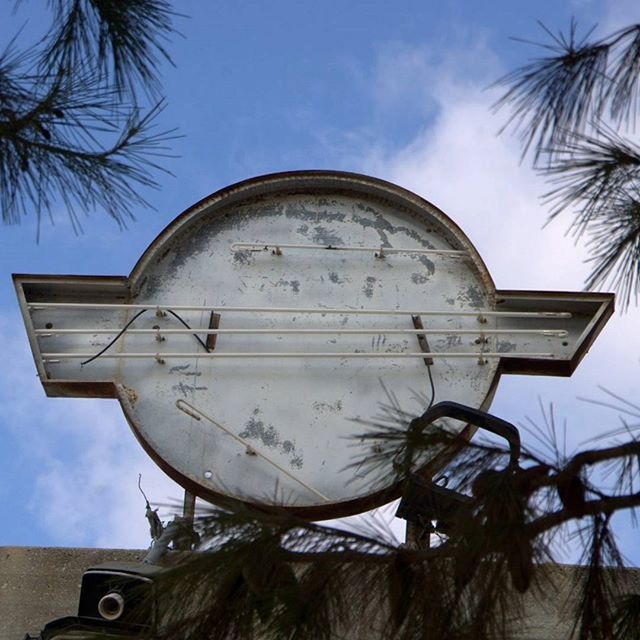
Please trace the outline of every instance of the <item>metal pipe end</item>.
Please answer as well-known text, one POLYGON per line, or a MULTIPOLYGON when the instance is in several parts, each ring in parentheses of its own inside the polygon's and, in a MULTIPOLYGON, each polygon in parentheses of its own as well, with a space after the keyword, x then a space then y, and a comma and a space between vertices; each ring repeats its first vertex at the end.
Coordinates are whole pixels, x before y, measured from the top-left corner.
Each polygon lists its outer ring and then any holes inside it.
POLYGON ((98 604, 98 612, 105 620, 113 621, 119 619, 122 615, 124 611, 125 603, 124 599, 120 593, 116 592, 110 592, 101 598, 98 604))

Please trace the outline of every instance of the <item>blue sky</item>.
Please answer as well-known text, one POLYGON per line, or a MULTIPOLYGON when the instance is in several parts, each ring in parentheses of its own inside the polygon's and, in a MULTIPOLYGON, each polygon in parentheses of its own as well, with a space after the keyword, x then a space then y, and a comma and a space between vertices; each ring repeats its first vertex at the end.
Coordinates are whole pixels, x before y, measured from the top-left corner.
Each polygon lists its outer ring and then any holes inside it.
MULTIPOLYGON (((174 176, 161 176, 161 189, 143 193, 156 209, 136 211, 136 218, 125 231, 99 212, 86 212, 83 235, 75 236, 62 207, 54 211, 54 224, 44 223, 38 245, 34 214, 18 226, 0 228, 0 348, 4 365, 0 371, 0 545, 30 545, 136 547, 149 543, 142 502, 135 483, 142 472, 147 493, 158 504, 180 499, 181 491, 156 469, 139 447, 114 401, 46 399, 38 381, 19 316, 10 273, 128 274, 139 255, 169 221, 190 205, 218 189, 239 180, 274 171, 316 168, 356 171, 384 178, 410 189, 436 204, 458 223, 480 250, 499 288, 580 290, 587 271, 584 248, 565 235, 568 217, 542 228, 547 216, 539 198, 546 186, 520 158, 517 142, 507 135, 495 136, 505 117, 489 109, 499 94, 490 85, 504 73, 537 52, 509 38, 540 39, 539 19, 552 28, 566 27, 572 15, 586 28, 598 22, 602 33, 640 19, 636 2, 572 1, 505 2, 353 1, 191 2, 175 4, 187 17, 175 20, 181 34, 167 43, 176 67, 164 64, 161 71, 168 105, 158 126, 178 129, 182 137, 172 145, 176 158, 165 161, 174 176)), ((503 377, 492 411, 516 423, 540 419, 539 403, 553 403, 560 421, 566 419, 570 443, 578 443, 620 423, 616 412, 583 403, 578 397, 602 398, 601 384, 632 400, 640 373, 639 311, 635 308, 623 316, 617 315, 571 379, 503 377)), ((7 2, 0 9, 0 41, 5 43, 24 25, 16 45, 27 44, 46 26, 48 14, 34 3, 22 3, 15 14, 7 2)), ((638 561, 632 540, 637 535, 622 518, 618 527, 627 552, 638 561)))

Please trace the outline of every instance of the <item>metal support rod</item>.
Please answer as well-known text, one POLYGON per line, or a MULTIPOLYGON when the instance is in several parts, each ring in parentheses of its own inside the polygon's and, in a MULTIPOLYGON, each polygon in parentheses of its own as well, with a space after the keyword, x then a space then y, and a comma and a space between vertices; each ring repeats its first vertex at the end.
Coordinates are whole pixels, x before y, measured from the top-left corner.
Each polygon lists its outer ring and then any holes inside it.
MULTIPOLYGON (((419 335, 423 334, 436 335, 500 335, 505 334, 512 335, 538 335, 549 337, 565 338, 568 334, 567 330, 533 329, 424 329, 337 329, 265 329, 261 328, 249 329, 236 329, 163 328, 159 329, 127 329, 127 335, 143 335, 148 334, 175 335, 194 334, 217 335, 341 335, 383 335, 387 334, 400 335, 419 335)), ((77 329, 35 329, 34 334, 43 337, 48 337, 62 335, 110 335, 119 333, 121 329, 98 329, 81 328, 77 329)))
MULTIPOLYGON (((532 358, 555 358, 554 353, 483 352, 479 351, 469 352, 402 352, 398 353, 392 352, 221 352, 217 352, 157 352, 107 353, 100 355, 100 358, 119 359, 161 359, 178 358, 183 359, 194 358, 199 359, 222 358, 226 359, 241 358, 371 358, 393 359, 414 358, 477 358, 481 356, 485 358, 499 358, 513 356, 532 358)), ((58 359, 82 359, 91 358, 95 353, 80 353, 68 352, 66 353, 43 353, 42 358, 49 362, 58 359)))
POLYGON ((371 315, 387 315, 391 316, 408 315, 455 317, 475 317, 479 319, 489 317, 526 318, 571 318, 572 314, 568 312, 536 311, 498 311, 481 309, 473 310, 431 310, 375 309, 325 308, 317 307, 304 308, 288 307, 261 307, 202 305, 135 304, 83 303, 39 303, 28 304, 30 310, 61 309, 132 310, 152 309, 160 312, 164 310, 183 311, 207 311, 245 313, 267 313, 312 314, 371 315))
POLYGON ((231 251, 239 251, 243 250, 258 251, 273 251, 276 256, 281 254, 281 249, 309 250, 349 251, 356 252, 365 252, 369 253, 382 251, 384 255, 397 254, 438 255, 457 257, 466 257, 470 254, 464 250, 440 249, 417 249, 384 247, 378 246, 373 247, 351 246, 341 245, 337 246, 331 245, 301 244, 277 243, 233 243, 230 248, 231 251), (276 253, 279 249, 280 253, 276 253))
POLYGON ((299 484, 312 493, 326 502, 330 502, 330 499, 317 490, 283 467, 259 450, 246 440, 239 436, 207 414, 181 398, 176 401, 176 407, 181 411, 192 418, 199 420, 203 418, 224 432, 244 447, 247 454, 259 457, 275 468, 281 473, 299 484))
POLYGON ((189 551, 193 548, 194 537, 197 537, 193 528, 195 513, 195 507, 196 495, 185 489, 183 503, 183 514, 180 520, 180 528, 177 535, 173 537, 173 548, 178 550, 189 551))
POLYGON ((195 513, 195 508, 196 496, 192 493, 185 489, 183 503, 183 517, 190 525, 194 525, 193 524, 195 513))
MULTIPOLYGON (((416 330, 419 331, 417 338, 418 344, 421 349, 424 353, 429 353, 431 349, 425 334, 426 334, 422 321, 420 316, 412 316, 412 321, 416 330)), ((427 366, 433 365, 433 359, 430 357, 425 357, 424 361, 427 366)))

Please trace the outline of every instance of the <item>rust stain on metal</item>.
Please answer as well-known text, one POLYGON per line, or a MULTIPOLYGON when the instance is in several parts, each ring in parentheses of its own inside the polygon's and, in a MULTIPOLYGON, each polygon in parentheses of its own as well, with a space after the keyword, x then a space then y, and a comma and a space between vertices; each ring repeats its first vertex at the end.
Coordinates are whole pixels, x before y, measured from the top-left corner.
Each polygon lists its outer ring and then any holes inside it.
MULTIPOLYGON (((212 330, 217 330, 220 325, 220 314, 211 311, 210 317, 209 324, 208 328, 212 330)), ((208 334, 206 338, 206 346, 208 351, 212 352, 215 348, 217 338, 217 334, 208 334)))
MULTIPOLYGON (((430 347, 427 339, 425 334, 418 334, 416 335, 418 342, 418 344, 421 350, 426 353, 430 353, 430 347)), ((412 315, 412 321, 415 329, 424 329, 423 323, 420 315, 412 315)), ((425 357, 424 361, 427 366, 430 366, 434 364, 433 358, 429 357, 425 357)))
POLYGON ((334 272, 329 272, 328 277, 331 282, 335 284, 342 284, 346 282, 350 282, 352 280, 349 278, 340 276, 338 273, 334 272))
POLYGON ((343 240, 340 236, 323 226, 319 225, 314 227, 314 232, 312 238, 313 241, 324 245, 328 245, 339 246, 344 244, 343 240))
POLYGON ((502 341, 498 341, 496 350, 500 353, 508 353, 516 351, 518 346, 516 343, 505 340, 500 340, 502 341))
POLYGON ((138 395, 134 389, 125 385, 121 385, 123 386, 124 393, 127 400, 131 405, 135 405, 138 400, 138 395))
POLYGON ((481 308, 485 305, 485 296, 482 290, 475 285, 470 285, 459 291, 457 298, 457 301, 469 303, 472 307, 481 308))

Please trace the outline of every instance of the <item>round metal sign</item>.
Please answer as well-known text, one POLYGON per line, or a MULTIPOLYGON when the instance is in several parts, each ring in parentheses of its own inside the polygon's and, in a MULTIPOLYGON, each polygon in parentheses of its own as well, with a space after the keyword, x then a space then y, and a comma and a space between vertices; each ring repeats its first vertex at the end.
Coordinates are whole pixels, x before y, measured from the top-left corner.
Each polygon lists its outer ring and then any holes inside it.
MULTIPOLYGON (((276 503, 319 517, 360 510, 380 491, 376 478, 356 473, 351 463, 367 456, 374 443, 361 444, 355 438, 379 412, 388 390, 406 411, 420 414, 431 399, 430 370, 437 400, 449 399, 480 408, 490 391, 498 360, 479 358, 479 311, 493 309, 494 289, 486 269, 468 239, 440 210, 402 189, 363 177, 316 174, 254 180, 208 198, 174 222, 151 246, 132 274, 133 303, 154 305, 168 302, 190 327, 216 327, 219 331, 209 342, 211 358, 191 334, 169 334, 182 323, 167 311, 140 317, 135 327, 158 328, 163 351, 184 352, 188 357, 167 359, 161 366, 153 360, 124 359, 120 364, 122 384, 136 393, 126 412, 139 437, 180 482, 196 486, 198 494, 230 496, 253 503, 276 503), (423 357, 423 345, 441 357, 423 357)), ((126 334, 122 337, 121 352, 147 351, 154 336, 126 334)))
MULTIPOLYGON (((354 174, 315 171, 278 174, 246 181, 213 194, 182 214, 154 241, 127 278, 14 276, 40 377, 49 395, 117 396, 136 435, 148 453, 177 483, 213 503, 233 499, 256 505, 280 505, 306 517, 319 519, 359 512, 390 498, 395 488, 354 466, 377 450, 375 441, 358 439, 391 396, 409 415, 420 415, 432 401, 452 400, 475 408, 488 408, 500 371, 570 374, 612 310, 612 297, 607 294, 550 294, 496 291, 488 271, 470 241, 445 214, 425 200, 393 184, 354 174)), ((450 428, 465 429, 465 424, 452 422, 450 428)))

